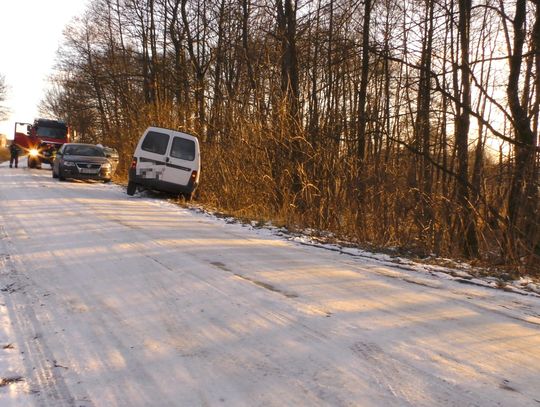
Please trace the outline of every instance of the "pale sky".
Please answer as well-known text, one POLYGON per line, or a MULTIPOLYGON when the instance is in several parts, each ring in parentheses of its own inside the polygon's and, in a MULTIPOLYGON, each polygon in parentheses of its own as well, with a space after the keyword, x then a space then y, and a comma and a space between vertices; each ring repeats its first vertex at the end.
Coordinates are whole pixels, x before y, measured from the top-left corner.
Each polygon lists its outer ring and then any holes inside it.
POLYGON ((32 122, 34 118, 38 117, 38 107, 47 86, 47 80, 53 69, 57 50, 62 40, 62 33, 64 28, 74 17, 82 14, 89 0, 0 0, 0 73, 4 75, 9 89, 8 99, 3 104, 12 111, 8 120, 0 122, 0 134, 6 134, 9 139, 13 137, 14 122, 32 122))

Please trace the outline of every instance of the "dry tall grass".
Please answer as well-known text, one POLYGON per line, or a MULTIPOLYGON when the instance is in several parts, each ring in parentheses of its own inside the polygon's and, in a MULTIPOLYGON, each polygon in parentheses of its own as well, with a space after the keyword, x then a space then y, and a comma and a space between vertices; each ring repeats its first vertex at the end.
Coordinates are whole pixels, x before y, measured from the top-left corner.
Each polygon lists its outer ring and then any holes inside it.
POLYGON ((8 148, 4 147, 0 147, 0 162, 8 161, 10 158, 10 153, 8 148))

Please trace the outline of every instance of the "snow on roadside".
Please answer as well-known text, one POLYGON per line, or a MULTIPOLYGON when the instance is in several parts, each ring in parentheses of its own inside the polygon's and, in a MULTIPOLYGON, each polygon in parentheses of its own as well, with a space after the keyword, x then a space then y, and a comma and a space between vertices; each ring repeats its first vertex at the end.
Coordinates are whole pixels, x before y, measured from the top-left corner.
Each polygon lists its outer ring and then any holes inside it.
MULTIPOLYGON (((292 233, 284 228, 278 228, 269 223, 262 225, 256 221, 245 223, 238 219, 230 216, 226 217, 222 216, 218 213, 207 210, 201 206, 193 205, 188 208, 196 213, 202 213, 218 222, 223 222, 229 224, 239 224, 254 230, 259 234, 272 235, 299 244, 337 252, 341 254, 373 261, 382 265, 409 271, 427 274, 444 279, 466 284, 470 284, 488 288, 501 289, 519 294, 540 297, 540 281, 529 277, 521 277, 516 280, 506 280, 490 275, 484 270, 465 263, 456 263, 448 259, 437 259, 456 265, 452 267, 422 263, 400 256, 368 251, 348 245, 321 242, 321 240, 309 235, 312 231, 308 230, 304 233, 292 233)), ((167 205, 178 205, 172 201, 167 201, 167 205)))
MULTIPOLYGON (((528 295, 540 298, 540 281, 529 277, 521 277, 516 280, 506 280, 490 275, 486 270, 474 267, 465 263, 457 263, 449 259, 432 259, 451 264, 454 266, 446 266, 422 263, 400 256, 373 252, 343 244, 326 243, 315 237, 308 235, 314 231, 308 230, 304 233, 292 233, 285 228, 277 228, 270 223, 262 224, 258 221, 245 222, 232 216, 225 216, 217 212, 208 210, 201 205, 192 204, 179 207, 194 213, 199 213, 219 223, 232 225, 236 225, 242 228, 248 228, 260 235, 271 236, 299 244, 337 252, 341 254, 372 261, 381 265, 417 273, 426 274, 450 281, 494 289, 500 289, 522 295, 528 295)), ((132 199, 143 199, 160 206, 173 207, 179 208, 177 201, 173 199, 163 199, 164 196, 143 192, 135 195, 132 199)), ((109 187, 124 190, 124 186, 109 183, 109 187)))

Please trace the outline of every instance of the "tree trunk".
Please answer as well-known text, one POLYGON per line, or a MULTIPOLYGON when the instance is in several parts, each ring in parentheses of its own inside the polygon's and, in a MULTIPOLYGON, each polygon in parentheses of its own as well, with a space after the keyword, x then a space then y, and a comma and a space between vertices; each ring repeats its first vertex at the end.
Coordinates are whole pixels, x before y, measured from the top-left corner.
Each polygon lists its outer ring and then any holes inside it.
POLYGON ((458 28, 460 37, 461 55, 461 98, 459 115, 456 120, 456 144, 458 165, 457 200, 459 207, 458 219, 459 229, 462 233, 463 238, 462 243, 462 253, 467 257, 478 257, 478 243, 475 218, 475 213, 471 205, 469 191, 468 136, 470 125, 471 97, 471 78, 469 58, 470 29, 471 11, 471 0, 459 0, 459 15, 458 28))

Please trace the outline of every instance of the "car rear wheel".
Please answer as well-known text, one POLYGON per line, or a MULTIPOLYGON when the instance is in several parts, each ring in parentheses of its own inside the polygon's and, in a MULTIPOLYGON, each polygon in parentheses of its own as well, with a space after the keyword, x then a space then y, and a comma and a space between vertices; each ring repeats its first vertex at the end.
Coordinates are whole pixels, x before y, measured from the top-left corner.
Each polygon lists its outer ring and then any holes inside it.
POLYGON ((137 185, 136 183, 132 181, 128 181, 127 189, 127 193, 129 196, 133 196, 134 195, 136 191, 137 185))
POLYGON ((60 167, 59 170, 58 177, 60 181, 65 181, 66 178, 65 177, 63 174, 62 170, 60 167))
POLYGON ((52 177, 56 179, 57 177, 58 179, 58 175, 55 171, 53 166, 52 171, 52 177))

